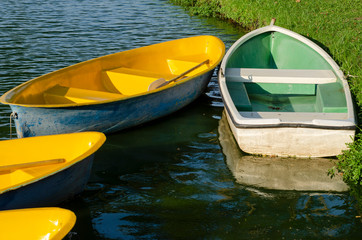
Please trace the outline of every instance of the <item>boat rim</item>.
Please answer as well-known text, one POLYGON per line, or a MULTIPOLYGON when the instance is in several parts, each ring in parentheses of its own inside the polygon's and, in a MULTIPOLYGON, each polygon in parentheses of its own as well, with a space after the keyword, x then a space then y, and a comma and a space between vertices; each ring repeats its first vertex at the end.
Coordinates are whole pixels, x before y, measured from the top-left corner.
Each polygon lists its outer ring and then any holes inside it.
POLYGON ((261 119, 266 121, 264 122, 268 122, 272 121, 272 123, 258 123, 260 124, 252 123, 254 120, 250 120, 251 123, 241 123, 237 121, 229 108, 229 107, 225 106, 227 113, 233 123, 236 128, 245 128, 243 129, 250 128, 307 128, 337 130, 356 130, 358 126, 351 121, 346 120, 337 122, 342 125, 336 125, 337 121, 323 121, 323 119, 316 119, 310 123, 296 122, 281 122, 278 118, 273 119, 269 118, 270 119, 261 119))
POLYGON ((287 35, 304 43, 310 47, 323 57, 331 66, 340 79, 345 79, 344 75, 337 63, 333 60, 327 52, 326 52, 319 46, 311 40, 297 33, 285 28, 279 26, 273 25, 269 25, 264 27, 256 29, 246 34, 239 39, 229 48, 224 57, 221 63, 220 68, 222 75, 225 75, 226 63, 231 55, 237 48, 248 40, 256 36, 266 32, 279 32, 287 35))

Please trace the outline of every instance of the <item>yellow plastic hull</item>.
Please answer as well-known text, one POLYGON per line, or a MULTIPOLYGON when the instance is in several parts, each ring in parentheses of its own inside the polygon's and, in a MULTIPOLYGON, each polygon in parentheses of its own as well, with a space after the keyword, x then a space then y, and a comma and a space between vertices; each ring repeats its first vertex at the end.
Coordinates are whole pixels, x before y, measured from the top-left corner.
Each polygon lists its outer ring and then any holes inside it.
POLYGON ((73 227, 76 221, 76 217, 73 212, 65 209, 57 208, 44 208, 24 209, 14 210, 0 211, 0 239, 13 240, 22 240, 20 239, 35 240, 45 239, 52 240, 58 240, 63 239, 73 227))

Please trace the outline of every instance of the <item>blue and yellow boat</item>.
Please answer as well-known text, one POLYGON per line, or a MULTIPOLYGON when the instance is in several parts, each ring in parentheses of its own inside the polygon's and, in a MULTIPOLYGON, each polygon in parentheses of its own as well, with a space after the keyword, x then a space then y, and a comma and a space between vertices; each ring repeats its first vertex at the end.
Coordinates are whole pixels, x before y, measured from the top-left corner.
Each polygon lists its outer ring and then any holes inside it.
POLYGON ((0 141, 0 210, 5 210, 21 208, 42 207, 53 206, 71 198, 80 193, 84 188, 89 178, 91 172, 94 154, 102 145, 106 139, 103 133, 95 132, 84 132, 78 133, 33 137, 0 141))
POLYGON ((113 132, 143 123, 166 115, 176 111, 190 103, 202 94, 208 83, 216 66, 220 63, 225 51, 225 47, 222 41, 216 37, 210 36, 196 36, 152 45, 109 55, 83 62, 36 78, 18 86, 4 94, 0 99, 2 103, 9 104, 12 110, 18 137, 24 137, 86 131, 97 131, 107 133, 113 132))

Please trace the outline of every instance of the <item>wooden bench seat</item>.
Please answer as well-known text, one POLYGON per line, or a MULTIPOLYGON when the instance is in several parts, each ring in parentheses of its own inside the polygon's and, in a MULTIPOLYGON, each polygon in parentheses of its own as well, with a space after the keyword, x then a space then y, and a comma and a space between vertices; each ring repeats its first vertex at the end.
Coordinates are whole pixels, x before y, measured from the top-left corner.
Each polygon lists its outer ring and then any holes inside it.
POLYGON ((320 84, 336 82, 336 77, 332 70, 314 70, 292 69, 269 69, 247 68, 226 68, 226 73, 225 73, 227 81, 240 82, 250 82, 273 83, 290 83, 313 84, 320 84))
POLYGON ((120 97, 124 96, 120 94, 101 91, 90 90, 70 87, 66 87, 57 85, 44 92, 44 99, 47 104, 56 104, 79 103, 83 103, 92 102, 103 101, 122 98, 120 97))

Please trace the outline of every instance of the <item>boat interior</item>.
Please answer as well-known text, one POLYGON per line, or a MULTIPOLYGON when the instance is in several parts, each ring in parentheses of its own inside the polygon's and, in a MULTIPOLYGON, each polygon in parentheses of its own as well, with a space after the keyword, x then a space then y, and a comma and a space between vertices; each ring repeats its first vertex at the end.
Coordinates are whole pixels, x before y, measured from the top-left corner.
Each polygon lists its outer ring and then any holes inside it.
MULTIPOLYGON (((66 80, 66 76, 62 80, 54 81, 58 83, 39 90, 37 95, 26 96, 26 91, 17 97, 14 103, 24 103, 43 104, 58 104, 89 103, 115 100, 148 92, 148 88, 152 82, 162 78, 166 81, 170 80, 175 77, 198 64, 208 56, 193 56, 194 59, 187 60, 175 59, 166 59, 169 70, 161 72, 146 71, 146 70, 123 66, 111 69, 101 70, 97 73, 98 79, 94 79, 96 76, 89 76, 95 80, 81 86, 78 81, 66 80)), ((184 76, 184 78, 194 75, 208 68, 207 63, 184 76)), ((74 74, 81 75, 79 79, 89 77, 84 75, 83 70, 74 74)), ((170 85, 175 84, 173 81, 170 85)))
POLYGON ((224 51, 224 47, 219 39, 211 36, 200 36, 191 38, 176 40, 130 50, 109 55, 77 64, 42 76, 32 80, 21 86, 6 97, 6 102, 14 104, 39 105, 45 105, 84 104, 97 102, 110 101, 125 98, 150 92, 149 88, 150 84, 162 78, 166 82, 180 76, 176 81, 172 81, 167 85, 173 85, 175 82, 186 79, 210 70, 210 67, 214 68, 221 59, 224 51), (189 70, 206 60, 209 61, 184 75, 185 71, 189 70))
MULTIPOLYGON (((331 82, 318 81, 318 77, 308 78, 312 81, 308 83, 294 83, 288 79, 291 77, 279 77, 275 80, 262 81, 253 75, 248 75, 254 79, 252 80, 239 76, 239 81, 235 81, 238 77, 230 75, 225 75, 234 81, 227 81, 227 86, 231 97, 235 105, 239 111, 268 112, 310 112, 333 113, 347 113, 347 104, 343 89, 342 83, 335 78, 334 80, 325 80, 331 82)), ((308 79, 304 81, 302 76, 299 82, 308 82, 308 79)), ((313 71, 318 75, 318 69, 313 71)), ((274 71, 278 74, 278 69, 274 71)), ((306 74, 310 71, 305 70, 306 74)), ((268 70, 269 76, 272 76, 268 70)))
MULTIPOLYGON (((61 85, 57 85, 43 92, 45 104, 85 103, 90 102, 104 101, 123 98, 147 92, 150 84, 159 79, 163 79, 166 81, 170 80, 175 77, 198 64, 197 60, 190 61, 167 59, 167 63, 169 64, 170 72, 160 73, 124 67, 121 67, 109 70, 103 70, 101 73, 101 80, 103 83, 105 89, 95 90, 91 90, 83 88, 71 87, 66 87, 61 85)), ((206 69, 208 67, 205 65, 184 76, 184 78, 194 75, 206 69)), ((170 85, 176 83, 171 81, 170 85)))
POLYGON ((267 32, 249 40, 236 49, 229 59, 225 70, 226 84, 231 97, 238 111, 245 112, 303 112, 326 113, 346 113, 348 110, 343 86, 341 80, 337 78, 328 62, 315 51, 303 43, 291 37, 278 32, 267 32))

